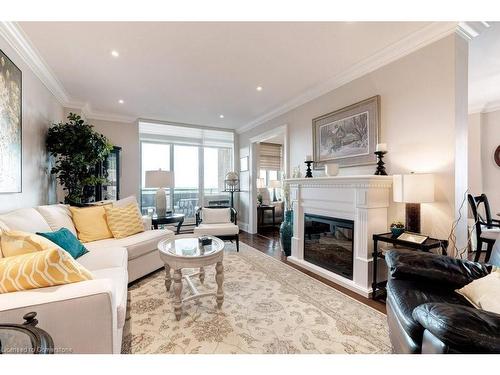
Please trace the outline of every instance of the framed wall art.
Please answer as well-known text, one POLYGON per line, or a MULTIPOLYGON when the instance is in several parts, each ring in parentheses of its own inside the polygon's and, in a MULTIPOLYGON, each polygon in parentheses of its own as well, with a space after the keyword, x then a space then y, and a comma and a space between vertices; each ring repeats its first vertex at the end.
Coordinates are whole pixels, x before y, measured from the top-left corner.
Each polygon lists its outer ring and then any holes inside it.
POLYGON ((346 167, 372 164, 376 163, 375 149, 378 142, 380 123, 380 95, 370 98, 316 118, 312 120, 314 164, 314 169, 323 169, 326 163, 337 163, 341 167, 346 167))
POLYGON ((0 193, 18 193, 22 191, 22 74, 20 69, 0 49, 0 172, 0 193))

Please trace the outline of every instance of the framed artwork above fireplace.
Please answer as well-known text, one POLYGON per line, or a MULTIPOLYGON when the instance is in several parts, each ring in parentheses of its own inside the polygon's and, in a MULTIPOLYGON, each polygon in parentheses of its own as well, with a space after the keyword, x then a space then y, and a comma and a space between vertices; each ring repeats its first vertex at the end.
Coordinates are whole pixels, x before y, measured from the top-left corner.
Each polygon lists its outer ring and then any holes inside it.
POLYGON ((380 122, 380 96, 373 97, 316 118, 312 120, 314 164, 314 169, 323 169, 326 163, 335 163, 342 167, 366 165, 376 163, 375 149, 378 142, 380 122))

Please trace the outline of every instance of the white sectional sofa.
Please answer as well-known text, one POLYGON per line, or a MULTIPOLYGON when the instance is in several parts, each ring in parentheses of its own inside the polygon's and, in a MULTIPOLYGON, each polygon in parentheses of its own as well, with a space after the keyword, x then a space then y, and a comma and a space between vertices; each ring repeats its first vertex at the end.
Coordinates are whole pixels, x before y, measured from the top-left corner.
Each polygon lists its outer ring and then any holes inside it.
MULTIPOLYGON (((127 302, 127 284, 164 266, 157 251, 157 244, 161 239, 175 235, 169 230, 151 230, 150 220, 145 220, 145 231, 122 239, 107 239, 83 244, 90 251, 76 260, 93 273, 94 280, 52 287, 0 294, 0 323, 21 323, 23 314, 32 311, 37 312, 38 326, 49 333, 54 341, 56 352, 85 353, 120 353, 123 328, 125 321, 127 302)), ((16 210, 0 216, 0 228, 30 232, 42 232, 55 231, 64 226, 76 234, 69 209, 64 205, 50 205, 16 210)))

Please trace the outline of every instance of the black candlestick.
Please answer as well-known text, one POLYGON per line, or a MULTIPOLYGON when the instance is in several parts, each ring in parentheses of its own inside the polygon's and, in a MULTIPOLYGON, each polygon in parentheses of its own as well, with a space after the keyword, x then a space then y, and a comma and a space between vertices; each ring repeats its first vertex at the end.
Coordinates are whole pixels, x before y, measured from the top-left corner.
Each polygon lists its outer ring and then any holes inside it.
POLYGON ((375 154, 375 156, 376 154, 378 159, 377 164, 377 168, 375 174, 376 175, 387 175, 387 173, 385 169, 385 162, 384 164, 383 159, 384 155, 388 152, 384 151, 376 151, 375 154))
POLYGON ((305 177, 307 178, 311 178, 313 177, 312 173, 311 166, 313 162, 314 161, 305 161, 305 163, 307 166, 306 170, 306 174, 305 177))

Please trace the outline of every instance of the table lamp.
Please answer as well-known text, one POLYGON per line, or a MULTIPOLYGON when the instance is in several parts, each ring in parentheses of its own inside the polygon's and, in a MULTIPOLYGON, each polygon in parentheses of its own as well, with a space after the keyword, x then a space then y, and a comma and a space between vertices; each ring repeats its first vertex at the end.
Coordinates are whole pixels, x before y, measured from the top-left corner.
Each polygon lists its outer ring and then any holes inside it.
POLYGON ((275 202, 277 201, 276 192, 276 188, 280 188, 281 186, 281 181, 277 180, 271 180, 269 183, 269 187, 273 189, 273 202, 275 202))
POLYGON ((174 173, 171 171, 166 171, 159 169, 160 170, 145 171, 145 188, 158 188, 156 195, 156 213, 158 217, 165 217, 167 209, 166 194, 165 187, 174 187, 175 184, 174 179, 174 173))
POLYGON ((416 233, 420 233, 421 229, 420 203, 429 203, 434 201, 434 174, 420 174, 410 173, 412 174, 398 175, 393 175, 393 198, 394 202, 399 202, 406 203, 406 230, 416 233))

